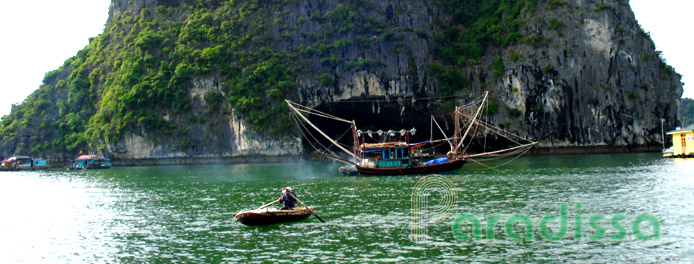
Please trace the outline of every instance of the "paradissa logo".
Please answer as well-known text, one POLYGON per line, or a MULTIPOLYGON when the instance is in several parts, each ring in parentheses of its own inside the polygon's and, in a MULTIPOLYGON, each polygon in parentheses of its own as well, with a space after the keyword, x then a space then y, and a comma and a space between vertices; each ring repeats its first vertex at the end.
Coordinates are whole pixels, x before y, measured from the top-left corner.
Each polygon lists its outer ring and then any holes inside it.
MULTIPOLYGON (((532 241, 537 238, 534 231, 534 222, 529 216, 521 214, 513 214, 504 223, 499 215, 486 215, 486 240, 495 240, 495 228, 498 223, 503 223, 506 236, 511 240, 516 242, 527 241, 532 241), (523 226, 524 232, 516 232, 518 226, 523 226)), ((602 214, 594 214, 587 218, 589 230, 587 236, 587 241, 599 241, 607 238, 611 241, 619 241, 628 239, 628 226, 623 225, 628 216, 621 214, 614 215, 608 219, 602 214), (617 232, 607 235, 605 225, 617 232)), ((559 216, 552 214, 544 216, 539 222, 538 229, 541 238, 550 241, 558 241, 567 237, 569 220, 567 203, 562 203, 559 216), (548 224, 558 221, 558 230, 551 232, 548 228, 548 224)), ((453 233, 457 240, 466 242, 482 239, 482 223, 475 215, 464 214, 459 216, 453 221, 452 228, 453 233), (471 234, 463 231, 462 227, 471 228, 471 234)), ((649 214, 641 214, 634 218, 631 224, 631 232, 639 241, 660 240, 661 230, 661 224, 658 218, 649 214), (642 226, 646 227, 649 223, 651 227, 650 232, 646 233, 642 232, 642 226)), ((573 240, 580 241, 584 240, 584 214, 577 214, 573 217, 574 231, 573 240)), ((575 203, 574 207, 577 212, 581 211, 582 203, 575 203)))

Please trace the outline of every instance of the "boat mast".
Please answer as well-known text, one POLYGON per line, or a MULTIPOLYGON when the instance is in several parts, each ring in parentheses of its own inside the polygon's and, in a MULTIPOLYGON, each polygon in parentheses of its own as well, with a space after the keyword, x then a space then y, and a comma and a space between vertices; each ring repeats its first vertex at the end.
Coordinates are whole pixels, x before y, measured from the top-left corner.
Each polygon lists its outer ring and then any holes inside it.
MULTIPOLYGON (((461 131, 459 121, 460 119, 459 114, 459 110, 458 106, 456 106, 454 116, 455 120, 454 125, 454 132, 453 136, 454 138, 454 142, 451 151, 454 153, 458 153, 458 147, 459 149, 458 142, 458 138, 460 138, 459 135, 461 131)), ((461 141, 462 143, 462 138, 461 141)))
MULTIPOLYGON (((455 149, 455 153, 457 153, 457 151, 462 145, 465 139, 475 122, 475 121, 480 113, 485 104, 488 97, 488 92, 489 91, 485 92, 485 95, 479 108, 478 108, 476 113, 472 119, 470 123, 470 124, 466 130, 465 134, 461 137, 461 139, 459 143, 456 147, 455 149)), ((456 107, 456 118, 458 117, 458 112, 456 107)), ((456 125, 458 120, 456 119, 456 125)))
POLYGON ((356 123, 353 119, 352 122, 352 127, 354 146, 353 151, 355 163, 359 164, 359 160, 357 159, 358 155, 357 156, 358 146, 358 139, 356 125, 356 123))

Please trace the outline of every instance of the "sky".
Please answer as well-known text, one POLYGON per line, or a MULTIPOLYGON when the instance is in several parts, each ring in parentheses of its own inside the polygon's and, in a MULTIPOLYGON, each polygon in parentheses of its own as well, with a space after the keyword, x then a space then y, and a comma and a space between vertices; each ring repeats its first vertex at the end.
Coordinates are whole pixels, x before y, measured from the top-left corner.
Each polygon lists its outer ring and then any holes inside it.
POLYGON ((682 75, 682 82, 685 83, 683 97, 694 98, 694 52, 692 52, 692 43, 694 43, 694 36, 690 31, 694 25, 694 16, 691 14, 694 9, 694 1, 690 0, 630 0, 630 4, 639 23, 645 31, 649 32, 656 45, 656 49, 662 51, 667 63, 675 68, 675 71, 682 75))
MULTIPOLYGON (((107 19, 110 0, 19 0, 2 0, 0 7, 0 116, 9 114, 12 104, 21 103, 25 98, 39 87, 45 73, 56 69, 88 44, 88 38, 96 36, 102 32, 107 19)), ((631 0, 630 3, 638 21, 646 31, 650 33, 658 49, 662 51, 668 63, 683 76, 683 83, 691 82, 689 89, 685 84, 684 97, 694 98, 694 54, 690 46, 694 41, 694 36, 689 31, 694 24, 694 16, 690 14, 694 7, 694 0, 631 0)))
POLYGON ((39 88, 45 74, 60 67, 64 62, 86 46, 90 37, 95 37, 103 31, 108 15, 110 0, 0 0, 0 117, 9 114, 12 104, 20 103, 30 94, 39 88))

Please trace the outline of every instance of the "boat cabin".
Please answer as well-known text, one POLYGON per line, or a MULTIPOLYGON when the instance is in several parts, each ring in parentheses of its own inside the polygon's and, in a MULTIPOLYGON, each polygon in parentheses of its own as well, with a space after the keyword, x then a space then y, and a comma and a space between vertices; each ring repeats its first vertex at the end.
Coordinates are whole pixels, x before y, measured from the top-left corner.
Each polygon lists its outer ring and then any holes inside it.
POLYGON ((410 166, 410 146, 405 142, 389 142, 385 143, 362 144, 360 147, 363 167, 372 168, 399 168, 397 167, 406 168, 410 166))
POLYGON ((106 169, 111 167, 110 159, 104 158, 103 156, 93 155, 83 155, 74 160, 71 170, 72 169, 106 169))
POLYGON ((517 135, 496 133, 503 130, 490 124, 481 123, 480 114, 486 104, 489 93, 485 92, 483 97, 471 97, 463 99, 468 103, 462 107, 456 107, 453 113, 454 127, 452 136, 447 136, 447 132, 442 129, 435 117, 431 115, 431 124, 430 137, 428 141, 417 143, 410 143, 411 136, 415 136, 416 129, 364 131, 357 129, 356 121, 343 119, 290 101, 285 100, 305 139, 317 141, 321 148, 311 143, 324 156, 349 165, 338 168, 340 172, 346 175, 362 174, 367 175, 403 175, 426 174, 454 172, 459 170, 467 161, 471 157, 504 157, 525 152, 538 143, 522 139, 517 135), (464 141, 469 136, 486 136, 487 128, 482 132, 481 126, 490 127, 489 131, 515 142, 518 146, 495 151, 469 155, 465 152, 464 141), (343 123, 344 128, 350 127, 337 139, 328 135, 309 119, 309 116, 343 123), (444 142, 448 142, 451 148, 444 157, 436 157, 435 150, 444 142), (440 139, 434 139, 434 123, 438 127, 444 138, 440 139), (354 141, 344 145, 345 137, 351 130, 354 141), (332 145, 326 146, 320 142, 319 138, 327 139, 332 145), (470 120, 466 128, 460 126, 463 119, 470 120), (530 142, 526 144, 522 144, 508 136, 530 142), (347 155, 336 153, 331 147, 336 148, 347 155))
POLYGON ((694 156, 694 125, 690 125, 690 126, 683 129, 679 128, 673 131, 667 132, 668 135, 672 135, 673 148, 672 157, 677 157, 694 156))
POLYGON ((16 156, 3 160, 0 166, 1 170, 30 170, 43 169, 47 168, 47 164, 46 160, 40 159, 33 159, 27 156, 16 156))

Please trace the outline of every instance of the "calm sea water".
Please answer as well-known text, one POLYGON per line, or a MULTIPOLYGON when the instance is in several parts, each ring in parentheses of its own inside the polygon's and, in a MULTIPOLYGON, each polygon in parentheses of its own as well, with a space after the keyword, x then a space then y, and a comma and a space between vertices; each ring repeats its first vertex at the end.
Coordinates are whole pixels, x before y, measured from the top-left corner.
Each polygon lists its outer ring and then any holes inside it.
MULTIPOLYGON (((345 177, 336 172, 340 164, 324 163, 116 168, 100 171, 0 172, 0 263, 70 263, 133 262, 137 263, 302 262, 513 262, 634 263, 694 262, 694 159, 661 159, 658 154, 626 154, 616 155, 550 156, 521 158, 498 170, 484 170, 483 166, 470 163, 456 174, 443 175, 455 191, 452 209, 443 215, 445 192, 433 190, 425 196, 431 208, 412 208, 411 198, 415 185, 425 176, 375 177, 345 177), (282 186, 292 186, 299 197, 309 205, 318 207, 316 212, 328 222, 321 224, 315 217, 302 222, 264 227, 248 227, 233 221, 233 214, 239 210, 252 209, 278 198, 282 186), (462 214, 474 215, 486 226, 487 215, 497 215, 502 221, 494 227, 495 239, 486 239, 485 231, 480 239, 465 242, 456 239, 452 231, 452 221, 462 214), (569 218, 567 235, 555 242, 544 239, 537 227, 542 218, 550 214, 560 215, 561 203, 568 203, 569 218), (534 222, 533 239, 519 242, 509 239, 504 222, 513 214, 525 215, 534 222), (651 214, 662 224, 659 240, 640 241, 634 235, 631 224, 640 214, 651 214), (587 237, 597 232, 588 223, 592 215, 603 215, 606 238, 588 242, 587 237), (421 241, 411 241, 413 217, 422 212, 426 222, 426 234, 421 241), (613 241, 608 237, 620 233, 608 223, 615 215, 625 215, 620 224, 628 232, 624 239, 613 241), (576 218, 582 219, 582 239, 575 238, 576 218)), ((549 224, 550 232, 560 232, 560 224, 556 221, 549 224)), ((654 233, 652 225, 647 222, 641 225, 644 233, 654 233)), ((463 224, 461 232, 472 234, 471 225, 463 224)), ((513 230, 523 232, 523 227, 516 223, 513 230)))

